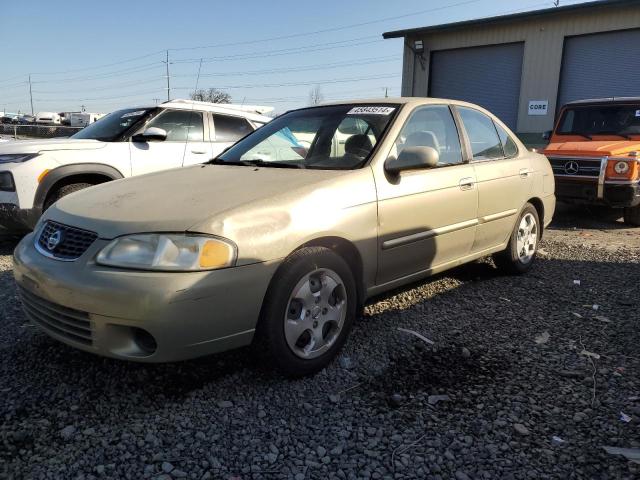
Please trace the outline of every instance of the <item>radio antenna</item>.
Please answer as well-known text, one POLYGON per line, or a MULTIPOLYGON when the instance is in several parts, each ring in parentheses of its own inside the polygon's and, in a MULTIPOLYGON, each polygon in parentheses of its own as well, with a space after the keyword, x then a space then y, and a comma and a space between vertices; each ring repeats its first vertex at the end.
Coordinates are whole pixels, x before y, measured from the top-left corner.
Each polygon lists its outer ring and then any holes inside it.
MULTIPOLYGON (((189 116, 189 122, 186 129, 186 135, 184 147, 183 152, 183 159, 182 166, 184 166, 185 159, 186 155, 186 151, 189 140, 189 134, 192 127, 192 123, 195 105, 193 102, 189 116)), ((201 57, 199 64, 196 80, 194 91, 194 93, 198 91, 199 79, 203 60, 201 57)), ((204 123, 204 118, 203 121, 204 123)), ((204 131, 203 134, 204 136, 204 131)))

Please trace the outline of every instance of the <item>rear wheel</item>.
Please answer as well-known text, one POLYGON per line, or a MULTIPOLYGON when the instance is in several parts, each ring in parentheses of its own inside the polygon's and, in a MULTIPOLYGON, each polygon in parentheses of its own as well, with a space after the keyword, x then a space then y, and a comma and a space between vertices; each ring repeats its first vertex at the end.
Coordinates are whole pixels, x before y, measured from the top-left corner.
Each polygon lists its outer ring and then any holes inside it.
POLYGON ((540 222, 537 211, 533 205, 527 203, 521 213, 512 233, 507 247, 505 250, 494 255, 494 261, 498 267, 508 273, 515 274, 519 274, 527 272, 533 264, 535 259, 541 234, 540 222))
POLYGON ((629 207, 624 209, 624 222, 629 225, 636 226, 640 226, 640 205, 633 207, 629 207))
POLYGON ((355 282, 351 270, 343 258, 329 249, 322 247, 309 247, 297 251, 286 260, 275 275, 266 297, 256 335, 256 347, 283 373, 290 376, 302 376, 317 372, 328 364, 342 347, 354 321, 357 303, 355 282))
POLYGON ((93 184, 89 183, 74 183, 72 184, 64 185, 58 188, 52 192, 48 195, 44 205, 43 211, 45 211, 52 205, 57 201, 65 196, 80 190, 93 186, 93 184))

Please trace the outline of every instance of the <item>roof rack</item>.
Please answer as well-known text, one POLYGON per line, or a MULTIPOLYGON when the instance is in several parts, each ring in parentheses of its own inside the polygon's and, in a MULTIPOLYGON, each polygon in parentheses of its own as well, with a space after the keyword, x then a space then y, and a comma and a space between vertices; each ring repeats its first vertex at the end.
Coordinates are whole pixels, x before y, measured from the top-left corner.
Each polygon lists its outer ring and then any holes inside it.
POLYGON ((254 113, 264 115, 273 111, 274 107, 251 105, 237 104, 217 103, 184 99, 174 99, 163 103, 164 104, 178 103, 178 104, 199 106, 214 107, 224 109, 254 113))

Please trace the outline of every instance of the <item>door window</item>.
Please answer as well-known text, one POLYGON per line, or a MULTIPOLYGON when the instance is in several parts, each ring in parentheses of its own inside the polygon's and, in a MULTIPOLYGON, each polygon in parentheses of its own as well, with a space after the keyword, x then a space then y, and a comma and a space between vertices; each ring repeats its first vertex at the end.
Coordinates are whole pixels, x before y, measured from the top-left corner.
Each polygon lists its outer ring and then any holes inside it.
POLYGON ((501 142, 505 157, 510 158, 516 156, 518 153, 518 149, 516 144, 512 138, 506 130, 496 123, 494 122, 495 127, 497 131, 501 142))
POLYGON ((146 128, 155 127, 163 129, 167 132, 167 136, 166 141, 184 142, 188 140, 195 142, 200 142, 204 141, 204 133, 203 116, 201 112, 184 110, 166 110, 147 124, 146 128))
POLYGON ((410 118, 404 126, 395 144, 397 156, 405 147, 426 146, 434 148, 439 154, 439 167, 463 163, 459 135, 449 107, 445 105, 435 105, 433 106, 420 107, 413 112, 410 118))
POLYGON ((474 160, 487 160, 503 158, 504 154, 502 149, 502 145, 492 119, 480 111, 471 108, 463 107, 457 107, 461 117, 471 144, 472 155, 474 160))
POLYGON ((216 137, 216 142, 235 142, 254 130, 246 119, 239 117, 221 115, 213 114, 216 137))

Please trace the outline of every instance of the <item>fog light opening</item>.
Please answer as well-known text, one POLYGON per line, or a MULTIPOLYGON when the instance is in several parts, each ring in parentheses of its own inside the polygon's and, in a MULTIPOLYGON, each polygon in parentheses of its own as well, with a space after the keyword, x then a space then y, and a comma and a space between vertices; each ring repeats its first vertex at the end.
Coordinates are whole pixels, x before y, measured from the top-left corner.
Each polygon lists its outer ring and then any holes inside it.
POLYGON ((143 329, 135 327, 132 327, 134 341, 139 348, 147 354, 152 355, 157 349, 157 343, 153 336, 150 333, 143 329))

